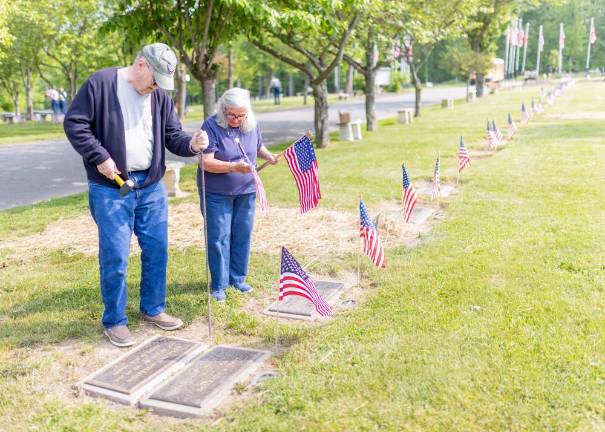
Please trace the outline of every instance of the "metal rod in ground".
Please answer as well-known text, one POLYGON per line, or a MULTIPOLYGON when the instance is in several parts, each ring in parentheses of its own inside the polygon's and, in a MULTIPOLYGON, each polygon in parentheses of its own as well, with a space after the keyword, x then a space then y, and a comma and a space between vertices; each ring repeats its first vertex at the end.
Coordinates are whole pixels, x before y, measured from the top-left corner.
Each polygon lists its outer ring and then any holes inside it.
POLYGON ((205 251, 205 258, 204 256, 208 297, 207 302, 207 312, 208 336, 211 344, 212 342, 212 326, 211 303, 211 290, 208 257, 208 242, 207 219, 206 198, 205 181, 204 160, 203 155, 200 155, 200 168, 202 173, 201 178, 202 186, 201 201, 202 199, 203 221, 205 251))

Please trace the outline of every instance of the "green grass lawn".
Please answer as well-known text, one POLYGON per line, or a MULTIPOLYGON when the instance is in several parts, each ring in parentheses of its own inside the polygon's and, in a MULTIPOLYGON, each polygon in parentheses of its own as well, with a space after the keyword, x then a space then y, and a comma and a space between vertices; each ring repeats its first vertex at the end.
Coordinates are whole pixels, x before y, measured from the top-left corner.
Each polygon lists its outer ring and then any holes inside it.
MULTIPOLYGON (((474 162, 461 176, 461 191, 443 201, 447 215, 428 236, 428 243, 415 249, 400 247, 388 250, 388 269, 373 271, 364 259, 364 297, 358 307, 320 327, 280 325, 280 342, 291 349, 275 360, 282 376, 266 384, 246 401, 232 408, 215 428, 198 421, 167 421, 150 414, 105 403, 82 403, 38 385, 84 360, 58 354, 54 348, 76 340, 85 358, 102 338, 98 322, 101 313, 96 258, 57 250, 31 262, 6 261, 0 268, 0 424, 8 430, 241 430, 245 431, 402 430, 602 430, 605 426, 605 298, 605 246, 604 121, 588 117, 566 120, 548 116, 573 112, 603 112, 605 82, 578 83, 520 131, 512 144, 491 158, 474 162)), ((387 121, 361 142, 338 143, 318 152, 323 194, 322 206, 334 209, 355 209, 360 191, 372 216, 376 203, 400 198, 400 163, 404 160, 413 179, 430 178, 436 153, 441 152, 443 181, 454 182, 458 136, 464 134, 468 147, 480 147, 486 119, 495 119, 502 129, 509 111, 518 119, 521 102, 537 96, 538 86, 486 97, 474 104, 458 104, 452 112, 432 107, 410 127, 387 121)), ((206 299, 200 288, 202 254, 195 248, 172 252, 169 267, 169 305, 189 323, 204 318, 206 299)), ((225 305, 214 305, 218 342, 233 340, 258 346, 272 346, 276 330, 274 320, 248 312, 241 297, 231 296, 225 305)), ((37 231, 64 211, 70 216, 86 211, 83 197, 69 201, 0 213, 0 226, 15 225, 17 236, 37 231)), ((262 172, 271 205, 296 206, 297 200, 288 170, 283 164, 262 172)), ((257 297, 273 292, 277 257, 253 253, 250 278, 257 297)), ((138 258, 133 257, 128 278, 130 293, 128 312, 134 329, 138 328, 137 303, 138 258)), ((354 253, 316 264, 313 271, 324 274, 355 270, 354 253)), ((184 172, 185 188, 193 188, 193 168, 184 172)), ((314 251, 303 251, 303 263, 314 251)))

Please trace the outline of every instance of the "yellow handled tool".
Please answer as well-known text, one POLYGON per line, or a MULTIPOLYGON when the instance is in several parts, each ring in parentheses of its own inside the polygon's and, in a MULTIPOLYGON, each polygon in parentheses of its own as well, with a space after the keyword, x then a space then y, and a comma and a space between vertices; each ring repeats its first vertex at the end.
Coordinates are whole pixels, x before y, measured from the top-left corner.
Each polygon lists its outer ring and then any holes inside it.
POLYGON ((120 192, 121 196, 124 196, 134 189, 134 183, 133 181, 129 179, 125 181, 117 174, 114 174, 114 180, 120 187, 120 192))

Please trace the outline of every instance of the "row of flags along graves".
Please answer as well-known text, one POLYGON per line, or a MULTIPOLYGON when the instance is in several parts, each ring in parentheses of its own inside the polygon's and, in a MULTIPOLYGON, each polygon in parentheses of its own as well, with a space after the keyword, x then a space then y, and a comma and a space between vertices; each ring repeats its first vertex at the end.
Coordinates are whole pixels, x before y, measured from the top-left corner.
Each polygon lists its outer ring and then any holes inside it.
MULTIPOLYGON (((282 153, 294 178, 299 195, 300 213, 304 214, 316 207, 321 199, 318 164, 312 142, 308 136, 302 136, 282 153)), ((331 306, 322 298, 313 281, 294 257, 286 248, 282 246, 279 286, 279 302, 290 296, 298 296, 309 300, 321 316, 328 316, 333 314, 331 306)), ((384 248, 377 230, 362 199, 360 197, 360 249, 376 267, 385 268, 387 262, 384 248)), ((405 165, 402 163, 402 192, 401 201, 403 221, 408 224, 417 201, 417 194, 405 165)), ((487 121, 487 132, 486 139, 488 149, 495 150, 507 140, 511 140, 518 130, 510 112, 507 119, 507 134, 506 139, 494 121, 487 121)), ((528 108, 523 102, 521 108, 521 123, 525 124, 535 115, 543 111, 541 99, 536 102, 533 98, 528 108)), ((471 159, 462 135, 459 142, 457 171, 459 175, 466 168, 471 166, 471 159)), ((438 154, 435 164, 433 176, 432 199, 438 199, 441 195, 441 160, 438 154)), ((255 169, 253 172, 260 209, 265 215, 267 210, 267 201, 263 185, 255 169)), ((550 105, 572 81, 566 81, 548 92, 547 100, 550 105)))

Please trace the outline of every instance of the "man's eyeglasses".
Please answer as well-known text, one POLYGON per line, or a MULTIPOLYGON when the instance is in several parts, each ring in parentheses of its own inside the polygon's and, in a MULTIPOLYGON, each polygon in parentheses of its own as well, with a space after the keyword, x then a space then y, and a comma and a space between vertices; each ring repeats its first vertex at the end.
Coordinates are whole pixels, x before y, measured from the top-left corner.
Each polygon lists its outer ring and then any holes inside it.
POLYGON ((159 87, 155 79, 155 76, 151 67, 147 62, 146 64, 148 68, 151 73, 153 82, 152 85, 152 86, 157 87, 159 87))
POLYGON ((233 120, 237 120, 244 119, 247 117, 247 113, 241 114, 237 114, 229 112, 227 112, 226 115, 229 119, 233 120))

